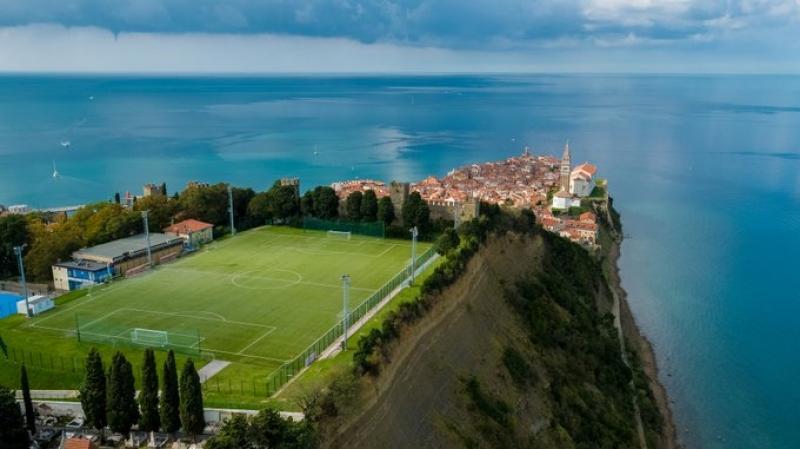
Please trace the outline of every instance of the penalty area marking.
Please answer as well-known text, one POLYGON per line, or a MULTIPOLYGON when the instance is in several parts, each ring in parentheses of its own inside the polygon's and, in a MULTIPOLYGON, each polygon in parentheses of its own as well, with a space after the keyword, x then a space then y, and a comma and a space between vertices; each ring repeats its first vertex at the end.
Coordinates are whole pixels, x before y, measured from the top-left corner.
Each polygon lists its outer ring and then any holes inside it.
POLYGON ((301 274, 291 270, 277 269, 268 269, 264 270, 258 269, 236 273, 231 278, 231 282, 234 286, 247 289, 256 290, 262 290, 283 289, 288 288, 301 283, 303 281, 303 277, 301 274), (248 277, 254 279, 260 279, 270 281, 276 281, 284 283, 286 285, 268 286, 251 286, 243 285, 238 281, 248 277), (247 276, 251 273, 255 273, 257 272, 264 272, 268 273, 273 272, 279 272, 288 273, 294 276, 295 280, 285 279, 267 276, 247 276))

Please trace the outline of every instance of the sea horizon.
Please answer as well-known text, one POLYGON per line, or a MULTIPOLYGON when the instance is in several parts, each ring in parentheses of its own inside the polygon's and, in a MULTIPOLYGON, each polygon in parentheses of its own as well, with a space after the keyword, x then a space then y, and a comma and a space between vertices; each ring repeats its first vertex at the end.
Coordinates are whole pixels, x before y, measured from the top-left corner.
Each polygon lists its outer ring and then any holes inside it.
POLYGON ((110 200, 116 192, 141 194, 142 184, 166 182, 170 196, 191 181, 225 182, 262 191, 282 176, 299 176, 302 189, 353 178, 416 181, 429 175, 442 176, 457 166, 518 155, 527 145, 533 153, 558 155, 568 139, 575 164, 586 160, 598 165, 598 176, 607 179, 626 234, 619 263, 624 287, 639 328, 653 344, 681 440, 687 448, 788 448, 800 446, 800 430, 794 425, 795 405, 800 399, 800 365, 793 343, 800 335, 795 324, 800 305, 792 283, 793 254, 800 249, 795 233, 800 227, 800 134, 798 126, 800 77, 787 75, 569 74, 429 74, 220 76, 59 75, 32 76, 3 73, 0 77, 0 204, 24 203, 41 208, 110 200), (53 180, 53 160, 62 176, 53 180))

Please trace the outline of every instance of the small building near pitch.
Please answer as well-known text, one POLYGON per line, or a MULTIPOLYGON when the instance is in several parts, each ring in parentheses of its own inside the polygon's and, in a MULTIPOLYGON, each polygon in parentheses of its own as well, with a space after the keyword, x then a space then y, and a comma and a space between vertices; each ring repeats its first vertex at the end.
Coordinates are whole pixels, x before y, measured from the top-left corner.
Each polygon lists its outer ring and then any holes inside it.
POLYGON ((113 272, 110 264, 104 264, 88 260, 71 260, 57 263, 52 266, 52 270, 55 288, 59 290, 76 290, 93 285, 105 282, 113 276, 113 272))
MULTIPOLYGON (((74 290, 105 281, 110 276, 120 276, 129 275, 143 270, 148 267, 147 246, 147 238, 145 233, 78 250, 72 253, 72 261, 56 263, 52 268, 57 290, 74 290)), ((181 237, 159 233, 149 233, 151 259, 154 265, 174 259, 182 253, 184 241, 181 237)))
MULTIPOLYGON (((41 295, 37 295, 27 298, 27 306, 30 311, 32 316, 35 316, 55 307, 53 299, 47 296, 41 295)), ((17 302, 17 313, 20 314, 27 315, 26 308, 26 300, 23 298, 17 302)))
POLYGON ((188 219, 174 224, 164 229, 165 234, 182 238, 186 247, 194 249, 213 240, 213 225, 208 223, 193 219, 188 219))

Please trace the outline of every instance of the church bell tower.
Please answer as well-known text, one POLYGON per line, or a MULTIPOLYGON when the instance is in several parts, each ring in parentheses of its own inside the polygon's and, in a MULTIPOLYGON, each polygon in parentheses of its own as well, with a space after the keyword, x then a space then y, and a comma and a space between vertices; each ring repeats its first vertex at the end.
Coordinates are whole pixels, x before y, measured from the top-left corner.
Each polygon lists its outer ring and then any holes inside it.
POLYGON ((568 141, 565 145, 564 150, 562 157, 560 169, 560 185, 562 190, 569 192, 569 185, 571 169, 571 164, 569 146, 568 141))

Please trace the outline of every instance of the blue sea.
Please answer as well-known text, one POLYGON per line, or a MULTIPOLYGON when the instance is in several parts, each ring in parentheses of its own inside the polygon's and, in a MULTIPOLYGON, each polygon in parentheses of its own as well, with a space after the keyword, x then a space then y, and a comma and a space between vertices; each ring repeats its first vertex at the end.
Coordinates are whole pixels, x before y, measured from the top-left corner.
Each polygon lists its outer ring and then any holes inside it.
POLYGON ((800 258, 800 78, 757 76, 372 76, 229 78, 86 77, 0 76, 0 204, 26 203, 34 207, 58 206, 110 199, 115 192, 140 192, 143 183, 165 181, 171 194, 191 180, 226 181, 263 190, 279 176, 300 176, 304 188, 350 178, 417 180, 428 175, 442 175, 458 165, 513 156, 527 145, 535 152, 558 154, 569 139, 574 161, 596 162, 602 177, 607 177, 626 230, 620 269, 638 323, 654 345, 682 439, 688 448, 800 448, 800 289, 796 284, 800 258), (61 177, 52 178, 54 160, 61 177))

